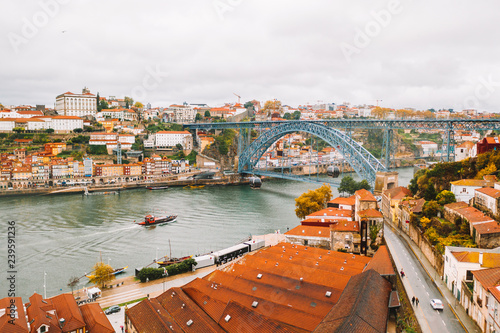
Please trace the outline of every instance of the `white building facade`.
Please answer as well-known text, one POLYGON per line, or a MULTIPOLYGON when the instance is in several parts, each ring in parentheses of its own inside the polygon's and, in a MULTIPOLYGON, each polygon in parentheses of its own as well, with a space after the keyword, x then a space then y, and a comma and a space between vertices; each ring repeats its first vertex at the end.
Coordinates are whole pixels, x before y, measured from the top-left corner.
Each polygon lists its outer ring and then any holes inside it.
POLYGON ((97 100, 96 95, 90 93, 89 88, 85 88, 82 90, 82 94, 76 94, 68 92, 61 94, 56 97, 56 102, 55 109, 59 115, 71 116, 75 116, 82 117, 88 115, 95 116, 97 109, 97 100))
POLYGON ((155 134, 155 144, 156 148, 170 148, 174 147, 178 144, 181 144, 185 150, 188 149, 192 149, 192 135, 187 131, 162 131, 155 134))

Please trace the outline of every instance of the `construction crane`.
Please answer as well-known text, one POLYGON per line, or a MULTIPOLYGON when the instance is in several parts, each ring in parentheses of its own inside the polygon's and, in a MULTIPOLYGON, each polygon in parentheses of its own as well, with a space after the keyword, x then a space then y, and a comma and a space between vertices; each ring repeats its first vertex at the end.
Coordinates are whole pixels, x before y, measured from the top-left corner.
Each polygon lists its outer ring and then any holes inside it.
POLYGON ((241 96, 240 96, 235 93, 233 93, 234 95, 238 97, 238 104, 240 104, 240 102, 241 96))

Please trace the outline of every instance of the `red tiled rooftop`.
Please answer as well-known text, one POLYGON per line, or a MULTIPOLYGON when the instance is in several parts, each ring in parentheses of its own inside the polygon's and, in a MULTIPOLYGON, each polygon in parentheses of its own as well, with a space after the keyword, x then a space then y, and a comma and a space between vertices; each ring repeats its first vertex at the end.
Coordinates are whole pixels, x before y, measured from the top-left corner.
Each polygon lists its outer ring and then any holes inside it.
POLYGON ((377 201, 373 195, 372 193, 365 189, 361 189, 355 192, 355 196, 361 201, 377 201))
POLYGON ((482 193, 495 199, 500 198, 500 190, 486 187, 487 188, 476 189, 475 192, 482 193))
POLYGON ((372 269, 374 270, 382 276, 389 275, 395 275, 394 269, 392 263, 389 252, 388 251, 387 246, 383 245, 385 246, 380 246, 370 262, 366 265, 365 271, 372 269))
POLYGON ((408 188, 400 186, 398 187, 386 190, 383 193, 384 195, 389 196, 394 200, 397 199, 401 199, 407 196, 411 196, 411 192, 408 188))
POLYGON ((111 333, 115 333, 113 327, 107 317, 98 303, 88 303, 80 306, 80 310, 86 325, 86 330, 90 332, 111 333))
POLYGON ((330 224, 330 230, 333 232, 353 232, 358 233, 359 231, 359 222, 357 221, 338 221, 340 222, 330 224))
POLYGON ((279 300, 278 298, 268 297, 266 299, 253 296, 249 296, 230 289, 226 285, 212 283, 201 279, 195 279, 183 288, 192 288, 196 289, 210 297, 226 303, 230 301, 234 301, 249 309, 254 311, 259 314, 279 322, 286 323, 292 326, 311 331, 321 322, 322 317, 306 313, 295 308, 273 302, 274 299, 279 300), (252 307, 253 302, 258 302, 256 308, 252 307))
POLYGON ((354 206, 355 204, 355 197, 354 195, 348 198, 338 197, 328 202, 328 204, 334 204, 349 205, 354 206))
POLYGON ((292 236, 313 237, 329 238, 330 236, 330 231, 328 227, 323 227, 313 226, 301 225, 292 229, 285 233, 285 235, 292 236))
POLYGON ((357 212, 357 213, 360 218, 383 218, 383 217, 382 213, 378 210, 374 209, 366 209, 368 210, 364 210, 357 212))

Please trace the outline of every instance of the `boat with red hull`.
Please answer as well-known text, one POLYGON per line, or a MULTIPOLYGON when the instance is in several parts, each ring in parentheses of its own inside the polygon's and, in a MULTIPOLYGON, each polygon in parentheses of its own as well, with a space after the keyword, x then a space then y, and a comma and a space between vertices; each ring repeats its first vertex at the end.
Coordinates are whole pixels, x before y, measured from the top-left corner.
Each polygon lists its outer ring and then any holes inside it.
POLYGON ((136 222, 137 224, 145 226, 162 224, 174 222, 176 220, 177 216, 178 215, 173 215, 156 217, 153 215, 147 215, 144 220, 145 221, 140 222, 136 222))

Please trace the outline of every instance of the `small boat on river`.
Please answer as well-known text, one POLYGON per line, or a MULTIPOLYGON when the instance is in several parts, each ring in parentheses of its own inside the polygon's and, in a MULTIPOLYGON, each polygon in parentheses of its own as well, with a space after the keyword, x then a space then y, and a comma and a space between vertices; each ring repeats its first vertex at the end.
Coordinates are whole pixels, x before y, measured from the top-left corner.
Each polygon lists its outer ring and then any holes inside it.
MULTIPOLYGON (((117 275, 122 273, 129 267, 127 266, 124 267, 115 269, 111 274, 113 275, 117 275)), ((92 279, 96 276, 92 274, 88 274, 90 275, 85 275, 87 278, 92 279)))
POLYGON ((153 225, 162 224, 173 222, 177 219, 177 215, 173 215, 156 217, 157 216, 151 215, 147 215, 144 220, 145 221, 140 222, 136 222, 137 224, 145 226, 153 225))
POLYGON ((183 261, 191 258, 193 256, 185 256, 187 257, 177 258, 165 258, 169 260, 157 261, 156 264, 158 264, 160 266, 170 266, 170 265, 179 263, 183 262, 183 261))
POLYGON ((151 186, 146 188, 149 190, 160 190, 167 189, 170 187, 168 186, 161 186, 153 187, 151 186))

